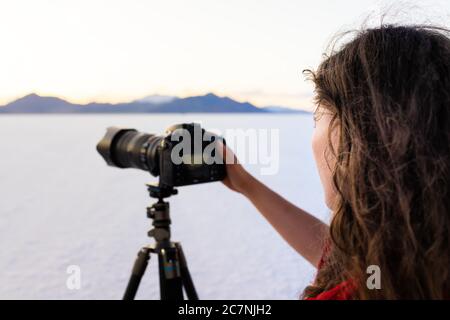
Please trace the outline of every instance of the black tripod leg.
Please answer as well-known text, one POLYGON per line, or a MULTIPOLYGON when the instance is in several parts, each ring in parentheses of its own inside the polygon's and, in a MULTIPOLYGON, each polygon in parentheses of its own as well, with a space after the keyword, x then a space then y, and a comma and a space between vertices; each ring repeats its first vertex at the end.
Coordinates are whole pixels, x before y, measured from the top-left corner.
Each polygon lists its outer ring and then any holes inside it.
POLYGON ((123 300, 133 300, 137 292, 140 282, 148 264, 148 260, 150 259, 150 249, 144 246, 139 252, 134 264, 130 278, 124 295, 123 300))
POLYGON ((176 243, 175 245, 178 251, 180 262, 180 269, 182 280, 183 285, 185 289, 188 300, 199 300, 194 284, 187 265, 187 261, 180 243, 176 243))
POLYGON ((175 247, 165 247, 159 251, 158 257, 159 261, 160 288, 161 300, 165 300, 180 301, 184 300, 183 293, 183 288, 178 259, 177 251, 175 247))

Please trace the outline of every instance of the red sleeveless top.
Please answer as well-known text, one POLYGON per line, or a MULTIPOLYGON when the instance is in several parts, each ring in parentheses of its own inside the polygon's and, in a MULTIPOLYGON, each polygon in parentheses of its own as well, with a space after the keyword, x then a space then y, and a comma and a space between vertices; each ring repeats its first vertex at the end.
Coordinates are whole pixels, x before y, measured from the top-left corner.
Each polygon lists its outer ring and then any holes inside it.
POLYGON ((348 281, 345 281, 329 290, 323 292, 314 297, 309 297, 304 300, 351 300, 352 298, 353 287, 352 286, 348 281))
MULTIPOLYGON (((322 292, 314 297, 310 297, 304 299, 306 300, 352 300, 352 293, 354 289, 353 283, 352 285, 350 281, 345 281, 334 287, 329 290, 322 292)), ((318 271, 323 266, 326 258, 329 251, 329 245, 325 244, 321 258, 318 265, 318 271)))

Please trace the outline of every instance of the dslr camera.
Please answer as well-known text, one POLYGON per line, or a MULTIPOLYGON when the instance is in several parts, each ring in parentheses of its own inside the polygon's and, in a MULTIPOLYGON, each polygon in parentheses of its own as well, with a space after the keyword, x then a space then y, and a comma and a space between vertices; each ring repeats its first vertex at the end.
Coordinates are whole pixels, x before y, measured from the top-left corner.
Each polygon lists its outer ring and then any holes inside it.
POLYGON ((97 145, 97 149, 108 165, 120 168, 135 168, 147 171, 154 176, 159 178, 159 186, 168 188, 223 180, 226 175, 225 163, 217 149, 225 144, 225 140, 221 137, 206 131, 199 124, 193 123, 175 125, 168 128, 164 136, 139 132, 134 129, 112 127, 108 128, 106 134, 97 145))

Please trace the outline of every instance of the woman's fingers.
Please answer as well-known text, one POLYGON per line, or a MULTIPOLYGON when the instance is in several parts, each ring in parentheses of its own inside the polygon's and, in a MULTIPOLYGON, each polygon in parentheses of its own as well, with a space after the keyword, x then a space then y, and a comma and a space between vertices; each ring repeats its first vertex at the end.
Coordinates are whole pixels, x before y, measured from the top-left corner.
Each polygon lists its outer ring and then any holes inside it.
POLYGON ((237 158, 232 150, 225 144, 220 140, 218 143, 218 150, 220 155, 224 161, 224 163, 228 165, 231 164, 235 164, 239 163, 237 158))

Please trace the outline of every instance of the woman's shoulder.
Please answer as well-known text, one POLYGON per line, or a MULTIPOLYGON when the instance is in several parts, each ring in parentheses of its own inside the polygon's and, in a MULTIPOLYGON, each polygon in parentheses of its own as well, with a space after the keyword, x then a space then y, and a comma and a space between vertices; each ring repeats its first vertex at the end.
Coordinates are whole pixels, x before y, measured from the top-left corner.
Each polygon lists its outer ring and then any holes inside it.
MULTIPOLYGON (((304 300, 348 300, 352 299, 352 294, 355 288, 351 281, 345 281, 326 291, 321 292, 317 296, 313 297, 309 297, 304 300)), ((326 239, 323 246, 321 259, 318 264, 318 271, 323 268, 330 253, 331 249, 331 244, 329 239, 326 239)))
POLYGON ((322 292, 316 296, 314 297, 309 297, 304 300, 351 300, 352 298, 352 293, 354 289, 350 281, 346 281, 341 283, 329 290, 322 292))

